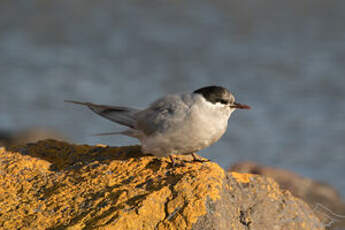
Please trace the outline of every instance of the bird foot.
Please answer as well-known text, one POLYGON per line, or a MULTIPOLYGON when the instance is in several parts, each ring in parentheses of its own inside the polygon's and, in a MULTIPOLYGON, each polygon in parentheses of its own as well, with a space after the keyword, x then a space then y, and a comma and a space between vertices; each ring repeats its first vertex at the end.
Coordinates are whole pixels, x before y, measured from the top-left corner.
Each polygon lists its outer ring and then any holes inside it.
POLYGON ((202 163, 206 162, 210 162, 210 160, 205 158, 202 158, 195 153, 191 153, 191 154, 193 158, 192 160, 184 160, 180 161, 177 163, 175 159, 172 155, 169 155, 169 158, 171 162, 173 167, 181 166, 185 166, 186 164, 184 163, 188 162, 190 163, 194 162, 198 162, 202 163))
POLYGON ((191 161, 196 162, 202 162, 200 163, 206 162, 210 162, 210 160, 209 159, 201 158, 195 153, 191 153, 191 154, 193 158, 193 160, 191 161))

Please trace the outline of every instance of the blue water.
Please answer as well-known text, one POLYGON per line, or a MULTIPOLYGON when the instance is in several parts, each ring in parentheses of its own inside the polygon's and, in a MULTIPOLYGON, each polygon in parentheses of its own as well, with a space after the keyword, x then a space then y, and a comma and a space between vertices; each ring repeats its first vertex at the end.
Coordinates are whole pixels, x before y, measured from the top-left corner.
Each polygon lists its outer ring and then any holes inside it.
POLYGON ((84 108, 63 103, 64 98, 107 104, 145 107, 156 98, 169 93, 191 91, 206 85, 222 85, 232 90, 238 101, 251 105, 253 109, 249 111, 237 111, 232 115, 228 131, 219 142, 199 153, 227 167, 232 163, 249 160, 292 170, 305 176, 328 182, 337 188, 345 195, 345 35, 345 2, 341 0, 335 1, 308 0, 283 2, 277 1, 237 1, 221 0, 213 1, 191 0, 187 2, 179 1, 75 1, 1 1, 0 6, 0 129, 17 130, 34 126, 48 126, 66 134, 74 142, 91 144, 126 145, 139 143, 135 140, 120 136, 95 137, 90 134, 119 130, 123 128, 97 116, 84 108))

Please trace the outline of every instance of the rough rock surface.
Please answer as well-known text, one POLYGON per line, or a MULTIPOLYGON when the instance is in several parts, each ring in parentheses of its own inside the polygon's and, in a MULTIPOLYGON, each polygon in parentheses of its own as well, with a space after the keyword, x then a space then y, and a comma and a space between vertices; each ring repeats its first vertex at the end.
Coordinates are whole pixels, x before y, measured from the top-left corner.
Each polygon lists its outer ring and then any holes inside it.
POLYGON ((230 167, 229 171, 234 171, 238 172, 255 174, 270 177, 274 179, 279 184, 281 189, 288 190, 295 196, 304 200, 310 207, 314 208, 314 212, 319 218, 326 225, 327 229, 345 229, 345 203, 336 189, 326 183, 315 181, 309 178, 303 177, 293 172, 287 170, 265 166, 254 162, 239 162, 230 167))
POLYGON ((31 128, 22 130, 14 132, 15 131, 4 130, 0 130, 0 146, 4 146, 6 147, 14 145, 24 144, 46 139, 55 139, 63 141, 67 141, 67 138, 65 137, 56 130, 51 129, 42 127, 33 127, 31 128))
POLYGON ((180 165, 173 167, 168 158, 159 159, 153 156, 141 155, 139 146, 125 147, 116 147, 76 145, 50 140, 14 147, 7 151, 0 149, 0 229, 141 229, 204 229, 226 230, 267 229, 325 229, 309 207, 302 201, 292 196, 288 191, 282 192, 272 179, 248 174, 232 173, 228 174, 214 162, 189 162, 190 156, 179 156, 177 161, 180 165))

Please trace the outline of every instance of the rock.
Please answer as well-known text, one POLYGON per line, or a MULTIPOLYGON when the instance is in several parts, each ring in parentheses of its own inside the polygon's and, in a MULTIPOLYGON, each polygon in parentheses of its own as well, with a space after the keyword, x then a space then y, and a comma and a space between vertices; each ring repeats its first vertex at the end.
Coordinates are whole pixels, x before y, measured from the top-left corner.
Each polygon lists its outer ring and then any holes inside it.
POLYGON ((5 229, 138 229, 173 229, 216 230, 231 229, 235 230, 260 229, 306 229, 311 230, 324 228, 312 211, 304 202, 292 196, 290 192, 280 190, 278 184, 269 178, 248 174, 232 173, 228 174, 214 162, 191 162, 191 156, 177 156, 177 166, 173 167, 168 158, 159 158, 141 153, 139 146, 117 147, 77 145, 51 140, 47 140, 32 144, 17 146, 0 152, 0 228, 5 229))
POLYGON ((22 130, 17 132, 4 130, 0 130, 0 146, 6 146, 22 144, 34 142, 45 139, 51 139, 66 140, 66 138, 61 134, 55 130, 47 128, 41 127, 33 127, 31 128, 22 130))
POLYGON ((327 227, 327 229, 345 229, 345 203, 336 189, 325 183, 312 180, 312 179, 303 177, 295 173, 286 170, 264 166, 253 162, 241 162, 233 165, 229 170, 231 172, 233 171, 261 175, 273 178, 280 186, 281 189, 290 191, 295 196, 302 199, 308 203, 310 207, 314 208, 315 213, 319 218, 327 227))

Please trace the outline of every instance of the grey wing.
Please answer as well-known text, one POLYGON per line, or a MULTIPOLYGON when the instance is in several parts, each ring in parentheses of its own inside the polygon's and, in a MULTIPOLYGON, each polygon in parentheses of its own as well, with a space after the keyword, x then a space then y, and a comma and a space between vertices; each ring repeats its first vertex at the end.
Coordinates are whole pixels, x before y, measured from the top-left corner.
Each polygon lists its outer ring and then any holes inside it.
POLYGON ((184 125, 182 121, 186 118, 189 108, 179 95, 171 95, 158 100, 152 104, 150 107, 135 114, 137 122, 136 128, 141 131, 147 135, 151 135, 151 134, 169 130, 172 127, 176 128, 180 125, 184 125))
POLYGON ((135 117, 135 113, 139 112, 140 110, 132 108, 126 107, 115 106, 103 105, 99 105, 87 102, 82 102, 70 100, 65 100, 65 102, 83 105, 88 106, 92 111, 105 118, 120 124, 131 128, 135 128, 136 124, 135 117))

